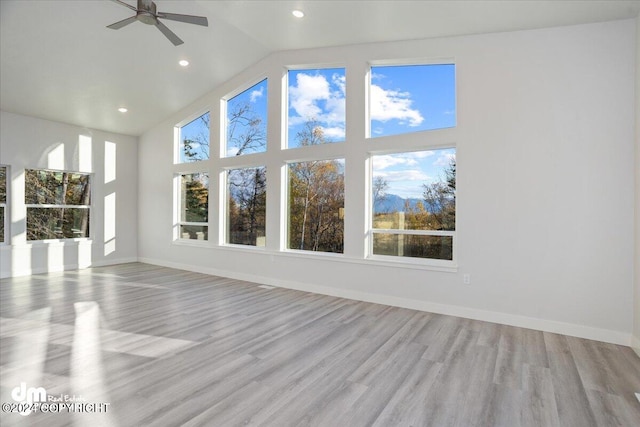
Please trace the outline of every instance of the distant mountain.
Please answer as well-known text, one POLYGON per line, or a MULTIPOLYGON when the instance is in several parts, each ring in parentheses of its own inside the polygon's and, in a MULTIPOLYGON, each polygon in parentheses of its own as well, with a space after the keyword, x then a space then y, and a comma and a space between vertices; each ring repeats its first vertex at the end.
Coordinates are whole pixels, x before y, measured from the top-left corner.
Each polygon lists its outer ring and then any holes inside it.
POLYGON ((414 198, 403 198, 397 195, 391 194, 386 194, 383 200, 377 202, 374 206, 374 214, 383 213, 400 212, 405 210, 405 203, 408 201, 410 208, 415 209, 419 201, 420 202, 424 203, 422 199, 414 198))

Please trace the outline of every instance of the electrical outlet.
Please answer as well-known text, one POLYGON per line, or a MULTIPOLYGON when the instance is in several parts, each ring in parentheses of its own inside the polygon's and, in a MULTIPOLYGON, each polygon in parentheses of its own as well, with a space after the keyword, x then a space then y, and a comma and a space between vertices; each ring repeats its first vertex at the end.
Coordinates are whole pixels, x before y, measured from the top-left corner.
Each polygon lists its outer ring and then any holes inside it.
POLYGON ((463 277, 463 283, 467 285, 469 285, 471 282, 470 274, 464 274, 463 277))

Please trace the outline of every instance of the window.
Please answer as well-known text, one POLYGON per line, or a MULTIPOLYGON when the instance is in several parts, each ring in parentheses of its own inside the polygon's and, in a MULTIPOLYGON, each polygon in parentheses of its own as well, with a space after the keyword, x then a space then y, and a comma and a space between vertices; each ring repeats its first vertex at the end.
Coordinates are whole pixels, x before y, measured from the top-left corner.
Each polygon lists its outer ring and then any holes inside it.
POLYGON ((227 171, 227 243, 232 244, 259 246, 265 246, 266 191, 266 171, 265 167, 235 169, 227 171))
POLYGON ((456 123, 455 78, 455 64, 435 64, 433 65, 372 66, 370 76, 370 103, 369 107, 370 121, 370 137, 377 137, 402 134, 410 132, 454 127, 456 123))
POLYGON ((288 165, 288 186, 289 190, 288 219, 288 248, 311 251, 342 253, 344 246, 344 159, 337 160, 322 160, 293 163, 288 165))
POLYGON ((455 231, 456 197, 456 166, 455 149, 440 149, 425 151, 376 155, 372 156, 372 195, 371 254, 376 255, 453 260, 455 231))
POLYGON ((292 148, 317 144, 344 141, 345 135, 345 68, 328 68, 322 69, 292 70, 288 72, 288 147, 292 148))
POLYGON ((179 238, 183 239, 200 240, 208 240, 208 209, 209 177, 207 173, 193 173, 179 175, 180 187, 179 238))
POLYGON ((210 137, 210 113, 207 112, 196 119, 179 128, 179 163, 184 163, 200 161, 209 159, 210 137))
POLYGON ((228 157, 254 153, 266 152, 267 106, 267 81, 266 79, 226 101, 226 115, 227 119, 226 128, 227 139, 225 156, 228 157))
POLYGON ((5 230, 9 228, 5 226, 8 220, 8 216, 6 212, 7 202, 7 166, 0 166, 0 244, 5 242, 5 230))
POLYGON ((25 202, 27 210, 27 240, 38 240, 76 238, 84 238, 89 237, 89 230, 91 195, 90 175, 71 172, 44 170, 25 170, 25 202))

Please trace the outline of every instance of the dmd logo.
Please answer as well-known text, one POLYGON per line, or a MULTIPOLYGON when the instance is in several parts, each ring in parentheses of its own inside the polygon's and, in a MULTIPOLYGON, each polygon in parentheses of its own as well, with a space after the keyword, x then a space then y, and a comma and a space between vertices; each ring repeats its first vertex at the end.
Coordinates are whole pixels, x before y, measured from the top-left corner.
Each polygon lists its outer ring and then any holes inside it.
POLYGON ((47 401, 47 395, 46 390, 42 387, 27 387, 25 382, 21 382, 19 386, 14 388, 11 393, 11 396, 15 402, 28 404, 18 413, 24 416, 29 415, 32 411, 33 403, 43 403, 47 401))

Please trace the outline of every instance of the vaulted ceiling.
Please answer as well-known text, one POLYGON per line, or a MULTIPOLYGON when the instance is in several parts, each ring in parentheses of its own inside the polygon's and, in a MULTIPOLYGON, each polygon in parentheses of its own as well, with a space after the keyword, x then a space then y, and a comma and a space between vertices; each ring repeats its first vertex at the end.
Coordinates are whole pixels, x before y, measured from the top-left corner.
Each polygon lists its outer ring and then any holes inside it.
MULTIPOLYGON (((470 0, 465 1, 341 0, 254 1, 156 0, 158 11, 207 16, 210 26, 204 27, 172 21, 164 21, 185 43, 174 47, 156 28, 137 22, 115 31, 105 27, 135 13, 113 1, 103 0, 0 0, 0 109, 91 128, 132 135, 139 135, 174 112, 184 107, 239 72, 273 52, 284 50, 372 42, 402 40, 530 29, 637 17, 640 10, 640 1, 531 1, 509 0, 498 1, 470 0), (299 20, 290 14, 293 9, 303 10, 306 16, 299 20), (177 64, 180 59, 189 59, 190 65, 184 69, 177 64), (116 110, 124 105, 130 110, 124 115, 116 110)), ((134 6, 135 0, 122 0, 134 6)))

